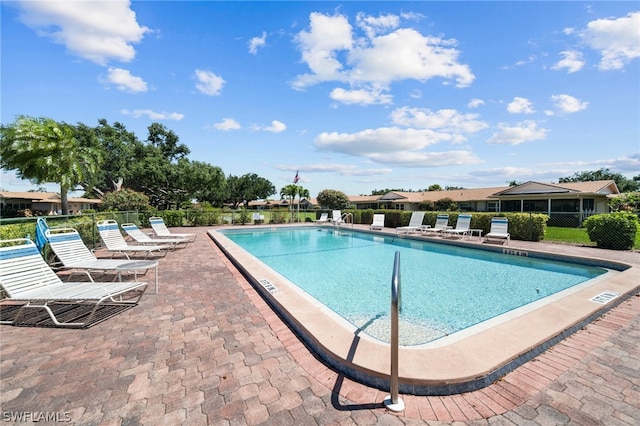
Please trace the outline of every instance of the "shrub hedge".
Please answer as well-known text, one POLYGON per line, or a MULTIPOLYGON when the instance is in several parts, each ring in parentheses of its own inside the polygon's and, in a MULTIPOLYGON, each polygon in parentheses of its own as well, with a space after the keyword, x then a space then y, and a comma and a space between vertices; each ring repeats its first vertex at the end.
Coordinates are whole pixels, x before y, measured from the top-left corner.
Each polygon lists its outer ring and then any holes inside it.
POLYGON ((638 226, 638 220, 637 216, 631 213, 621 212, 617 213, 592 215, 583 223, 587 230, 590 240, 595 242, 597 247, 618 250, 629 250, 633 248, 638 226))

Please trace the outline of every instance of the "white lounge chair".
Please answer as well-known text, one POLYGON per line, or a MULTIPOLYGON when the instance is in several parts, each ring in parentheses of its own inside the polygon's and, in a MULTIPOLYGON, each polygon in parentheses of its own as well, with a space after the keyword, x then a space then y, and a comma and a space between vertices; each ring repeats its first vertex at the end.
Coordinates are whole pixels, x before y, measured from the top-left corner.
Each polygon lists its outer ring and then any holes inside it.
POLYGON ((319 219, 318 219, 313 222, 318 223, 328 223, 329 221, 328 217, 328 213, 322 213, 319 219))
POLYGON ((19 320, 27 309, 44 309, 54 323, 59 326, 80 328, 88 326, 94 318, 99 307, 106 305, 136 305, 145 291, 148 283, 140 282, 63 282, 45 262, 33 242, 27 239, 16 239, 0 241, 0 285, 11 301, 23 302, 12 320, 4 320, 0 322, 4 324, 19 324, 19 320), (57 315, 52 308, 52 304, 62 304, 92 307, 83 321, 78 323, 75 315, 69 316, 69 309, 64 309, 65 313, 57 315))
POLYGON ((345 222, 342 216, 341 210, 333 210, 332 213, 332 217, 330 221, 334 224, 338 225, 340 224, 344 224, 345 222))
POLYGON ((52 250, 61 263, 63 268, 69 270, 78 270, 83 272, 93 281, 90 271, 115 271, 117 274, 117 279, 121 280, 122 273, 134 273, 134 280, 137 280, 137 272, 154 268, 155 270, 155 281, 156 295, 158 291, 158 262, 153 260, 138 260, 134 261, 121 259, 99 259, 89 250, 82 240, 80 235, 75 228, 55 228, 49 229, 45 232, 47 241, 52 250))
POLYGON ((385 215, 383 214, 374 214, 372 224, 370 225, 370 229, 373 230, 382 230, 384 227, 385 215))
POLYGON ((145 255, 145 258, 149 256, 165 256, 168 251, 172 249, 172 245, 129 245, 121 234, 118 224, 115 220, 105 220, 96 222, 100 236, 108 252, 122 254, 130 260, 129 253, 133 256, 141 253, 145 255))
MULTIPOLYGON (((187 238, 192 241, 196 240, 197 234, 185 233, 174 233, 170 232, 165 223, 162 217, 150 217, 149 221, 152 228, 157 237, 163 237, 178 238, 187 238)), ((229 222, 232 223, 232 220, 229 222)))
POLYGON ((406 233, 408 234, 413 232, 417 232, 423 229, 426 229, 426 226, 422 224, 424 217, 425 211, 413 211, 408 226, 401 226, 396 228, 396 234, 406 233))
POLYGON ((265 218, 264 215, 257 213, 253 213, 252 218, 253 216, 253 222, 256 223, 264 223, 265 218))
POLYGON ((129 236, 139 244, 148 245, 165 245, 170 244, 174 249, 181 245, 185 247, 190 240, 186 238, 152 238, 139 229, 137 225, 133 223, 128 223, 126 224, 122 224, 121 227, 127 234, 129 236))
POLYGON ((452 228, 448 225, 449 215, 447 214, 439 214, 436 219, 436 224, 432 227, 428 226, 422 229, 423 235, 436 235, 446 230, 452 228))
POLYGON ((456 236, 460 238, 464 237, 469 235, 470 231, 470 225, 472 216, 467 214, 460 214, 457 219, 455 228, 449 229, 442 231, 445 236, 456 236))
POLYGON ((488 240, 499 240, 508 244, 510 240, 510 235, 508 231, 508 219, 505 217, 493 217, 491 220, 491 225, 490 232, 485 235, 484 239, 485 243, 488 240))

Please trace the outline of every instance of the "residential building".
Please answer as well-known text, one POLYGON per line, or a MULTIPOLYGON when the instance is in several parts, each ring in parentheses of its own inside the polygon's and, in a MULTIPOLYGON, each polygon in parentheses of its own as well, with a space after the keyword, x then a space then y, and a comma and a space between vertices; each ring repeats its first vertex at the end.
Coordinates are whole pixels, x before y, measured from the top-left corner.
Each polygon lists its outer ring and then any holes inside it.
MULTIPOLYGON (((62 205, 60 195, 56 193, 44 192, 18 192, 0 191, 0 216, 5 217, 7 211, 20 211, 29 210, 35 214, 45 215, 61 213, 62 205)), ((68 202, 69 214, 76 214, 88 209, 97 209, 102 200, 74 197, 69 197, 68 202)))

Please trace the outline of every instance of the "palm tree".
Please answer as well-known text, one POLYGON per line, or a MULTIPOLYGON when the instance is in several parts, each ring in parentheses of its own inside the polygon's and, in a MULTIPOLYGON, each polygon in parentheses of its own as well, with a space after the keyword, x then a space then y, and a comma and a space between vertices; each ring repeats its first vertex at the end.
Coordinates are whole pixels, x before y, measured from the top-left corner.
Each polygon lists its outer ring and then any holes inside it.
POLYGON ((36 118, 20 115, 12 125, 0 127, 0 167, 9 170, 17 170, 20 178, 28 179, 38 184, 51 182, 60 184, 60 194, 63 214, 68 214, 68 191, 73 189, 87 178, 96 172, 102 161, 102 155, 96 148, 82 147, 75 137, 75 131, 73 126, 63 123, 58 123, 49 118, 36 118))
POLYGON ((280 192, 281 200, 286 198, 289 200, 289 204, 290 216, 292 222, 293 220, 293 211, 292 213, 293 202, 298 193, 298 186, 294 184, 289 184, 282 188, 280 192))
POLYGON ((296 195, 298 198, 298 214, 299 212, 299 208, 302 197, 309 198, 310 196, 309 190, 298 185, 293 184, 289 184, 282 188, 280 192, 281 199, 287 198, 289 201, 289 206, 291 218, 293 219, 293 206, 296 195))

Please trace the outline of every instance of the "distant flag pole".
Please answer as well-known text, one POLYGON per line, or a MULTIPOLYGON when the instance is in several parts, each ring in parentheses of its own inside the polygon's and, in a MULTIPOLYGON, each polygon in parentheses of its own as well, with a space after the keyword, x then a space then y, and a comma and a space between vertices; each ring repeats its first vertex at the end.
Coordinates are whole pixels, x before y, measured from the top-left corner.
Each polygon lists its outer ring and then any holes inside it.
MULTIPOLYGON (((299 179, 299 171, 296 171, 296 174, 293 180, 293 183, 296 184, 298 183, 299 179)), ((299 203, 298 201, 297 212, 297 221, 299 221, 299 211, 300 197, 298 193, 299 203)))

